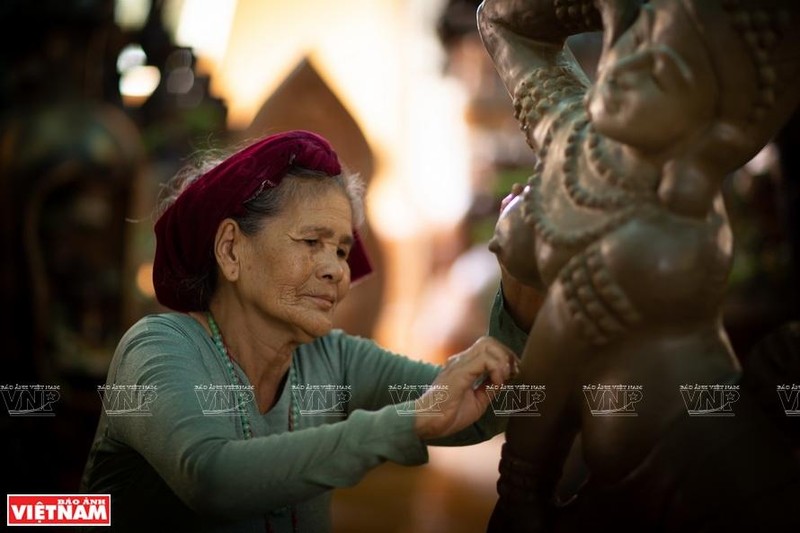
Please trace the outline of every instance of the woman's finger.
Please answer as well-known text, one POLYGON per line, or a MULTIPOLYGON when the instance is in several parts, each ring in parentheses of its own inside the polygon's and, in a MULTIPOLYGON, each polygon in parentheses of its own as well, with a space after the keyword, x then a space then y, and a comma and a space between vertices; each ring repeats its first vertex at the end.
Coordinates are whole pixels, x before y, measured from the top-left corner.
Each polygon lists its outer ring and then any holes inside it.
POLYGON ((519 183, 514 183, 511 188, 511 192, 501 201, 501 212, 505 209, 512 200, 521 194, 524 190, 524 186, 519 183))
POLYGON ((463 384, 469 384, 474 391, 482 386, 490 383, 501 384, 508 380, 517 370, 517 357, 511 350, 497 340, 490 337, 481 337, 471 347, 457 355, 452 356, 447 360, 441 378, 442 382, 447 381, 459 382, 463 384))
POLYGON ((518 371, 518 361, 516 355, 508 348, 498 343, 491 344, 486 353, 485 367, 480 384, 486 385, 490 382, 496 385, 502 385, 514 376, 518 371))

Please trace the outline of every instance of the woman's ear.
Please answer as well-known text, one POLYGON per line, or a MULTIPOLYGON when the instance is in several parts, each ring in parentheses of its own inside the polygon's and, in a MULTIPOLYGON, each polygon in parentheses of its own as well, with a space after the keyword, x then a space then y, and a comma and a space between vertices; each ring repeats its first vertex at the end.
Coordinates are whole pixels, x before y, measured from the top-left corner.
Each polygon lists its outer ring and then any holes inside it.
POLYGON ((243 235, 237 223, 230 218, 226 218, 220 223, 215 237, 214 246, 214 253, 216 261, 222 275, 229 281, 237 281, 240 272, 241 264, 240 247, 243 235))

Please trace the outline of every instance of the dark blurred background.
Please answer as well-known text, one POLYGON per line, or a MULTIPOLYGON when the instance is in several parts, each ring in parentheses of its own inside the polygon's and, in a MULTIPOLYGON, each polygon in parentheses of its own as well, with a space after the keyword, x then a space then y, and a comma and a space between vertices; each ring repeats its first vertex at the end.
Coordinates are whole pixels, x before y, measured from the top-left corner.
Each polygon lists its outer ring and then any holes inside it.
MULTIPOLYGON (((525 182, 534 161, 514 121, 510 101, 486 56, 475 29, 476 0, 385 2, 387 16, 374 24, 388 23, 399 12, 398 27, 387 28, 386 39, 397 39, 395 55, 369 58, 361 70, 369 77, 370 65, 403 73, 399 83, 416 96, 387 97, 386 104, 402 104, 391 116, 419 117, 402 125, 402 136, 370 124, 361 105, 338 84, 319 56, 301 54, 244 121, 231 119, 229 109, 236 101, 213 91, 213 73, 197 66, 200 57, 192 47, 178 44, 166 16, 181 2, 141 1, 145 15, 136 27, 118 23, 119 2, 111 0, 5 0, 0 7, 0 210, 3 259, 0 274, 2 304, 0 380, 4 404, 0 417, 0 478, 6 493, 75 493, 101 407, 98 390, 120 335, 143 314, 162 310, 154 300, 149 279, 153 248, 152 215, 162 185, 195 151, 286 128, 316 129, 331 139, 349 166, 360 172, 374 191, 367 245, 381 272, 357 291, 339 318, 342 328, 377 339, 389 348, 433 361, 466 347, 484 331, 489 300, 497 286, 496 266, 486 248, 501 199, 515 182, 525 182), (379 187, 421 188, 407 173, 427 173, 429 167, 396 165, 404 156, 402 142, 390 153, 391 140, 411 138, 437 120, 457 120, 463 161, 439 147, 432 157, 460 170, 467 204, 449 222, 403 234, 398 228, 413 228, 418 212, 388 210, 379 187), (454 115, 442 112, 442 86, 462 99, 454 115), (414 60, 432 55, 423 78, 437 90, 426 92, 414 60), (408 51, 419 43, 437 50, 408 51), (410 41, 397 36, 412 27, 410 41)), ((800 126, 797 115, 755 159, 725 180, 724 189, 737 246, 725 312, 726 327, 738 355, 744 358, 756 342, 780 324, 800 318, 800 191, 800 126)), ((485 449, 480 479, 457 477, 469 468, 458 455, 433 457, 434 467, 414 473, 388 465, 369 475, 362 487, 339 492, 334 513, 340 531, 370 531, 370 521, 397 515, 395 531, 482 531, 492 505, 497 442, 485 449), (429 517, 424 521, 408 518, 408 511, 429 517)), ((598 34, 572 38, 569 44, 591 77, 597 60, 598 34)), ((261 11, 297 9, 296 27, 311 23, 302 1, 293 8, 267 1, 261 11)), ((253 9, 254 2, 241 0, 233 10, 253 9)), ((339 9, 363 9, 364 2, 352 1, 339 9)), ((227 63, 249 59, 229 51, 227 63)), ((269 55, 271 50, 255 47, 252 55, 269 55)), ((440 194, 429 179, 432 197, 440 194)), ((388 196, 405 205, 405 197, 388 196)), ((366 40, 353 46, 372 47, 366 40)))

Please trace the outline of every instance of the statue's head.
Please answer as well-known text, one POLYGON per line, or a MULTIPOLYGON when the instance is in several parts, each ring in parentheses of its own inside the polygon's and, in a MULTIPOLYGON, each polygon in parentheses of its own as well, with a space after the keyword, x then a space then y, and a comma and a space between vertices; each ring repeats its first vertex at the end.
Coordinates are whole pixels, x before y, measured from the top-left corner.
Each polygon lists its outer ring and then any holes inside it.
POLYGON ((598 79, 587 96, 587 107, 596 129, 608 136, 646 152, 678 155, 688 152, 733 168, 746 162, 771 138, 797 105, 800 88, 800 7, 795 0, 653 0, 642 7, 637 18, 604 53, 600 61, 598 79))

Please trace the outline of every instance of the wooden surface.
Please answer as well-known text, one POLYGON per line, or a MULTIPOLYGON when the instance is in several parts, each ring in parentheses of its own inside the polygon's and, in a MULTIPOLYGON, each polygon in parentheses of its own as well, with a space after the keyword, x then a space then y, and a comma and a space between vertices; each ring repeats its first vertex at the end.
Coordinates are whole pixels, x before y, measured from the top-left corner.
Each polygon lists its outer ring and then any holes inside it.
POLYGON ((483 444, 458 448, 429 448, 430 461, 426 466, 406 467, 388 463, 373 470, 356 487, 335 491, 333 501, 333 520, 335 533, 461 533, 484 533, 496 498, 495 487, 497 467, 503 435, 483 444))

